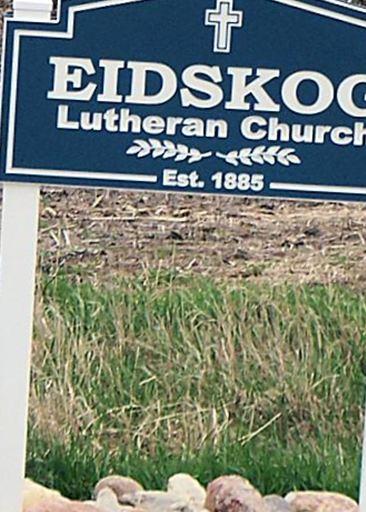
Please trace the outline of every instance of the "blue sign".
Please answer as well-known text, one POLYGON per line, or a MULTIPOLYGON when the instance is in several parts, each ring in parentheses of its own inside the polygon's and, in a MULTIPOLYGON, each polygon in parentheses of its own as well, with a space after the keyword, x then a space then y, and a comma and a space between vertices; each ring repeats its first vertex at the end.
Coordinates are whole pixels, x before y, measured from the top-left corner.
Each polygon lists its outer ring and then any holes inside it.
POLYGON ((6 20, 1 129, 1 180, 82 186, 97 186, 141 190, 296 198, 365 201, 366 192, 366 12, 356 7, 350 8, 336 0, 119 0, 71 0, 63 3, 59 19, 48 23, 17 22, 10 18, 6 20))

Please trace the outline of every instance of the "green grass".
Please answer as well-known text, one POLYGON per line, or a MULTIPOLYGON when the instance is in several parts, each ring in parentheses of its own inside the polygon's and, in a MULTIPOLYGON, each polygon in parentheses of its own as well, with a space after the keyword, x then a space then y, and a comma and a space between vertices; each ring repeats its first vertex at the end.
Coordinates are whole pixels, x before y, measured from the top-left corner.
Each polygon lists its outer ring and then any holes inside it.
POLYGON ((37 308, 29 424, 28 475, 73 497, 89 497, 95 481, 111 472, 132 475, 149 488, 163 488, 168 477, 175 472, 190 472, 205 484, 217 475, 234 472, 246 476, 264 493, 285 493, 293 489, 330 489, 357 497, 366 363, 366 296, 360 292, 336 286, 272 286, 220 281, 202 277, 157 273, 129 279, 111 279, 105 284, 62 276, 39 284, 37 308))

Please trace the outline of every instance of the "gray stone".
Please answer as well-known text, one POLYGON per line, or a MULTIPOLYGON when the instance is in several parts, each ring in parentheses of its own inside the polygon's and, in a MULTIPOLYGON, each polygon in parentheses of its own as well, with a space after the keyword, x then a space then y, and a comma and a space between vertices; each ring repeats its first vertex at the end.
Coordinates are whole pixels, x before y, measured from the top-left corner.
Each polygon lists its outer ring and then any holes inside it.
POLYGON ((168 493, 180 498, 184 501, 187 501, 191 506, 191 507, 201 512, 204 507, 206 496, 206 491, 196 479, 187 474, 176 474, 169 479, 168 484, 168 493))
POLYGON ((65 499, 66 498, 52 497, 54 498, 49 498, 32 506, 23 512, 103 512, 94 504, 87 503, 65 499))
POLYGON ((135 510, 131 507, 123 507, 120 505, 117 497, 113 490, 109 487, 106 487, 100 490, 99 490, 96 501, 97 506, 101 509, 102 512, 128 512, 128 508, 130 511, 135 510))
POLYGON ((143 490, 143 487, 136 481, 131 478, 117 475, 113 475, 105 478, 99 481, 95 487, 94 492, 94 498, 97 499, 98 495, 103 489, 108 488, 112 489, 112 490, 117 497, 119 503, 122 503, 122 499, 124 495, 130 493, 143 490))
POLYGON ((293 509, 289 503, 283 498, 279 496, 275 495, 265 496, 264 500, 269 508, 270 512, 293 512, 293 509))
POLYGON ((158 491, 140 491, 123 495, 122 504, 141 508, 150 512, 164 512, 168 511, 171 512, 176 511, 189 512, 190 510, 189 504, 187 500, 168 492, 158 491))
POLYGON ((207 489, 207 494, 205 506, 210 512, 270 512, 270 509, 261 495, 252 485, 248 480, 236 475, 220 477, 210 483, 207 489))
POLYGON ((327 492, 303 491, 305 492, 294 492, 287 495, 286 500, 292 507, 294 512, 359 512, 359 508, 357 503, 349 497, 340 494, 327 492))
POLYGON ((61 498, 61 494, 57 491, 47 488, 27 478, 24 480, 23 495, 23 511, 27 510, 33 506, 46 500, 54 498, 61 498))

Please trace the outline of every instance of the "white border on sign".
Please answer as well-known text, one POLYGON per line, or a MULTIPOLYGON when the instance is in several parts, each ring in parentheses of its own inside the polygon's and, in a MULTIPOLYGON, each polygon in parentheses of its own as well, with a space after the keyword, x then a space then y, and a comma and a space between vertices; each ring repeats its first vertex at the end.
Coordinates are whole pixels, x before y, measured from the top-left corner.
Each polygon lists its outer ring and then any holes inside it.
POLYGON ((320 185, 310 184, 305 185, 296 183, 292 183, 272 182, 269 187, 272 190, 284 191, 301 192, 323 193, 340 194, 351 194, 366 195, 366 188, 362 187, 333 186, 320 185))
MULTIPOLYGON (((157 183, 159 176, 151 175, 118 173, 114 173, 99 171, 94 172, 82 171, 73 171, 49 169, 19 168, 13 166, 14 147, 17 92, 19 65, 19 55, 20 39, 22 36, 29 37, 33 37, 63 39, 71 39, 74 37, 75 19, 75 13, 84 11, 121 4, 134 3, 144 1, 142 0, 108 0, 106 1, 89 3, 79 6, 70 7, 68 13, 67 28, 67 32, 21 30, 15 30, 14 35, 12 67, 10 103, 9 124, 5 173, 15 175, 25 175, 39 177, 47 177, 83 179, 83 178, 99 180, 131 182, 140 183, 157 183)), ((4 56, 6 52, 4 49, 4 56)))
MULTIPOLYGON (((73 39, 75 30, 75 17, 77 13, 114 6, 141 2, 146 0, 99 0, 99 1, 68 7, 67 32, 61 32, 42 30, 35 31, 18 29, 14 31, 13 56, 12 60, 10 105, 5 174, 20 175, 25 175, 43 178, 47 177, 79 179, 83 178, 110 181, 123 181, 143 183, 158 183, 158 176, 154 175, 130 174, 114 173, 99 171, 94 172, 50 169, 18 168, 13 166, 17 93, 19 65, 19 50, 21 37, 33 37, 63 39, 73 39)), ((328 186, 293 183, 279 183, 273 182, 269 185, 271 190, 314 192, 366 195, 366 187, 328 186)), ((366 21, 344 14, 331 11, 325 8, 307 4, 299 0, 268 0, 281 4, 357 26, 361 28, 366 28, 366 21)), ((338 0, 323 0, 324 2, 346 8, 346 5, 338 0)), ((59 0, 57 20, 50 22, 54 24, 60 22, 61 9, 59 0)), ((349 8, 366 14, 365 10, 355 6, 347 6, 349 8)), ((14 21, 9 17, 5 22, 5 31, 8 23, 14 21)), ((3 70, 5 65, 4 58, 6 51, 4 47, 3 56, 3 70)))
POLYGON ((354 10, 366 14, 366 10, 364 6, 363 8, 356 5, 352 4, 345 3, 345 0, 342 1, 338 0, 322 0, 322 1, 345 8, 354 10))

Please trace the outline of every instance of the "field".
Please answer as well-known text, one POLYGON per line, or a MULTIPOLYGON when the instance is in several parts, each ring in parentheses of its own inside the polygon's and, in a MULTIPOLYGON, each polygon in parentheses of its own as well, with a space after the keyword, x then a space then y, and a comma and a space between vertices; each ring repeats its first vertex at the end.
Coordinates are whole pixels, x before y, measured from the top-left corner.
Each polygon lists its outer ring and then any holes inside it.
POLYGON ((187 471, 206 483, 219 474, 233 472, 248 476, 262 492, 282 494, 292 489, 331 489, 357 498, 366 366, 366 303, 364 274, 366 209, 358 205, 308 204, 152 195, 50 190, 43 194, 29 424, 28 475, 73 497, 88 497, 95 481, 111 472, 132 475, 149 488, 161 488, 172 473, 187 471))

